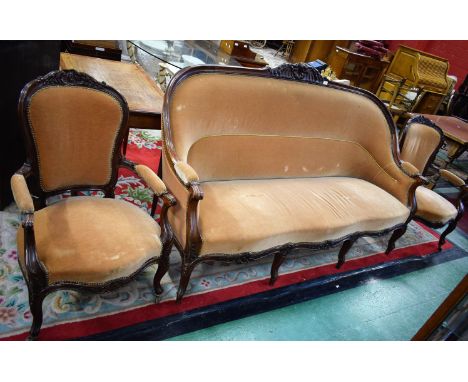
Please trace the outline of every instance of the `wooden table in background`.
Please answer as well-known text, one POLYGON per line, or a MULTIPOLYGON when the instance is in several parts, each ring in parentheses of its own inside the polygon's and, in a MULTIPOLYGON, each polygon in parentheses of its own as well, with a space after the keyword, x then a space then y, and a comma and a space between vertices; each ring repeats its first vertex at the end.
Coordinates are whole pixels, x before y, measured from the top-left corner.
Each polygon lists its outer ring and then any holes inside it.
POLYGON ((423 114, 423 116, 429 119, 442 129, 443 132, 446 139, 448 156, 449 160, 447 165, 451 164, 456 159, 468 148, 468 123, 459 118, 451 116, 444 116, 423 114))
MULTIPOLYGON (((77 71, 86 73, 93 77, 99 81, 103 81, 117 90, 125 97, 129 107, 129 119, 128 124, 130 128, 161 130, 161 117, 164 93, 162 91, 145 71, 138 64, 123 62, 65 53, 61 53, 60 58, 60 69, 73 69, 77 71)), ((128 136, 124 139, 123 152, 125 156, 127 146, 128 136)))

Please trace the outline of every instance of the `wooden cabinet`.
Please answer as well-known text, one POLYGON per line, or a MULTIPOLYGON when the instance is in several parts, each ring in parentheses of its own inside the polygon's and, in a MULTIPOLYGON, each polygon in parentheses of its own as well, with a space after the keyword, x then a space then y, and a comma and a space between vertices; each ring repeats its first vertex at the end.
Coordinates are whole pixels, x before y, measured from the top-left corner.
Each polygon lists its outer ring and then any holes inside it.
POLYGON ((334 52, 329 61, 330 66, 339 79, 347 79, 350 81, 351 85, 365 89, 375 93, 378 89, 383 76, 389 64, 388 61, 376 59, 368 56, 356 53, 341 47, 336 47, 334 52))
POLYGON ((346 48, 349 46, 351 41, 343 40, 296 40, 291 56, 291 62, 295 63, 302 62, 310 62, 318 59, 327 62, 333 53, 336 47, 339 46, 346 48))

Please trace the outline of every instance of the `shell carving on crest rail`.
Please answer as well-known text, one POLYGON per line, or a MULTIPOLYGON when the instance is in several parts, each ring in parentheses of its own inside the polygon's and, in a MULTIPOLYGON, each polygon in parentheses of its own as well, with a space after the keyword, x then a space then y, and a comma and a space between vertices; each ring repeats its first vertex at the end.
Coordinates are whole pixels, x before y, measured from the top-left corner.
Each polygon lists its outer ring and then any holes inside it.
POLYGON ((272 76, 284 79, 296 80, 305 82, 316 83, 323 83, 324 79, 321 75, 319 71, 313 67, 303 63, 296 64, 283 64, 277 67, 273 68, 266 68, 272 76))

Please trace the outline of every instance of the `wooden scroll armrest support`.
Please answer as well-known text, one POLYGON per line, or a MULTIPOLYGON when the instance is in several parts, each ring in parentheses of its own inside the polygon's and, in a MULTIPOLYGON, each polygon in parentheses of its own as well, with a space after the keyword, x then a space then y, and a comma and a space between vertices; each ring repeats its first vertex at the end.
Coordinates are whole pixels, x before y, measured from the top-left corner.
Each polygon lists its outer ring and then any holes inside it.
POLYGON ((14 199, 21 213, 21 221, 24 233, 24 244, 25 262, 27 274, 25 277, 33 279, 32 287, 41 290, 47 285, 47 273, 45 267, 38 259, 36 250, 34 228, 34 204, 25 179, 31 174, 30 165, 26 164, 11 177, 11 186, 14 199))

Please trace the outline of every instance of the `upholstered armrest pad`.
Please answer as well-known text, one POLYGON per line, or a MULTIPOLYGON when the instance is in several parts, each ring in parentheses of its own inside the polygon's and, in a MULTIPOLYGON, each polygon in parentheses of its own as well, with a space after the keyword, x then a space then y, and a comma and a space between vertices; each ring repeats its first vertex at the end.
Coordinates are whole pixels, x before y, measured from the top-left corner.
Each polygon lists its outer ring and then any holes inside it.
POLYGON ((403 169, 408 175, 412 176, 416 175, 420 175, 420 173, 418 169, 415 166, 408 162, 403 161, 402 160, 401 165, 403 169))
POLYGON ((186 186, 192 182, 196 182, 200 179, 199 178, 195 170, 187 163, 179 161, 174 166, 174 168, 178 176, 182 181, 186 186))
POLYGON ((442 169, 439 171, 442 178, 443 178, 449 182, 456 187, 460 187, 465 185, 465 182, 459 177, 453 173, 447 170, 443 169, 442 169))
POLYGON ((34 206, 33 201, 31 196, 24 176, 20 174, 14 174, 11 179, 11 186, 14 199, 17 205, 21 212, 25 212, 30 213, 34 212, 34 206))
POLYGON ((137 173, 146 183, 153 191, 156 195, 160 195, 167 192, 167 188, 161 179, 148 167, 144 165, 135 165, 135 170, 137 173))

